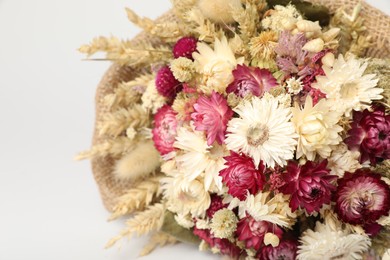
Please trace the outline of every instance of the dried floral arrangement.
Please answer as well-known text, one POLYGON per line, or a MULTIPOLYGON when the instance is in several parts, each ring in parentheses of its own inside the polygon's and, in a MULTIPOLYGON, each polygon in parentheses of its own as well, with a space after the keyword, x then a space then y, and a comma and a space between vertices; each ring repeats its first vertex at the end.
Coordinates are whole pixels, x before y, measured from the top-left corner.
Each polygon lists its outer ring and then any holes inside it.
MULTIPOLYGON (((127 8, 129 20, 142 28, 150 36, 131 41, 100 37, 79 49, 89 56, 101 51, 106 53, 106 59, 114 61, 124 74, 137 71, 136 76, 122 79, 98 99, 102 106, 94 135, 102 138, 90 150, 79 155, 80 159, 88 158, 109 164, 109 173, 103 179, 121 187, 112 207, 112 220, 127 215, 129 219, 123 232, 108 243, 109 247, 125 236, 151 234, 150 242, 140 254, 149 254, 155 247, 182 241, 198 244, 200 250, 207 250, 236 259, 381 259, 390 259, 390 60, 365 57, 374 42, 360 12, 360 3, 352 10, 339 9, 331 14, 326 7, 297 0, 172 0, 173 8, 168 18, 155 21, 140 17, 127 8)), ((382 58, 389 58, 389 47, 385 42, 382 58)))

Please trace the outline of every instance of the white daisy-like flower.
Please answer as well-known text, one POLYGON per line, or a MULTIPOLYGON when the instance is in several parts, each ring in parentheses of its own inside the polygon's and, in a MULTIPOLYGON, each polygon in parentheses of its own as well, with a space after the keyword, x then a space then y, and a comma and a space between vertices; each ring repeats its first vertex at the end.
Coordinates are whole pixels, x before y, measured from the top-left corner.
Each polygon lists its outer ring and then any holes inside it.
MULTIPOLYGON (((176 169, 172 169, 168 172, 165 172, 168 176, 162 179, 162 186, 164 197, 167 201, 166 203, 169 210, 180 215, 186 215, 191 214, 192 217, 200 217, 204 216, 205 212, 209 208, 211 201, 210 194, 205 189, 202 181, 195 179, 189 182, 188 179, 184 178, 184 174, 176 169)), ((166 169, 170 167, 170 166, 164 168, 166 169)))
POLYGON ((331 174, 339 176, 341 178, 343 177, 345 172, 354 172, 358 169, 362 168, 362 166, 359 162, 359 159, 360 155, 359 151, 350 151, 344 143, 342 143, 335 148, 334 147, 330 157, 328 159, 328 168, 331 169, 331 174))
POLYGON ((335 111, 331 111, 331 105, 324 99, 320 100, 314 107, 311 96, 307 96, 304 107, 301 109, 297 104, 292 110, 293 117, 291 119, 299 136, 296 156, 298 160, 304 154, 308 160, 314 161, 317 153, 323 158, 328 158, 332 151, 332 146, 339 144, 342 140, 338 133, 344 129, 337 124, 340 118, 340 114, 335 111))
POLYGON ((232 71, 238 64, 242 64, 244 62, 244 58, 236 59, 234 54, 229 45, 227 38, 225 36, 220 39, 215 39, 214 50, 206 43, 199 42, 197 45, 197 52, 193 53, 196 71, 203 76, 203 83, 199 87, 204 93, 209 94, 214 90, 220 93, 224 93, 226 88, 233 80, 233 76, 232 71))
POLYGON ((250 100, 245 100, 233 110, 240 116, 237 118, 233 118, 228 122, 227 135, 225 142, 228 149, 238 153, 242 152, 253 158, 256 168, 262 159, 265 165, 272 168, 277 164, 283 166, 289 160, 293 158, 294 153, 297 142, 296 139, 298 137, 295 132, 294 125, 290 122, 291 114, 290 109, 280 106, 278 100, 274 98, 266 99, 262 99, 254 97, 250 100))
POLYGON ((186 178, 190 181, 200 177, 204 179, 204 186, 206 190, 213 190, 216 188, 218 192, 222 190, 222 178, 219 174, 219 171, 223 169, 225 161, 223 157, 228 155, 228 152, 225 146, 215 143, 211 146, 207 145, 207 141, 204 134, 202 132, 184 127, 182 127, 177 130, 176 142, 174 143, 174 147, 179 149, 182 151, 177 152, 176 161, 178 166, 184 174, 186 178))
POLYGON ((286 81, 286 85, 288 93, 296 95, 303 89, 303 85, 302 81, 298 78, 299 79, 292 77, 286 81))
POLYGON ((350 116, 352 110, 359 111, 369 108, 372 101, 382 99, 382 95, 383 89, 376 87, 378 79, 375 79, 375 74, 371 74, 363 75, 367 67, 368 63, 366 62, 363 63, 351 55, 345 58, 340 54, 336 60, 332 69, 326 66, 322 66, 326 76, 316 76, 317 82, 311 86, 318 89, 326 95, 328 99, 332 100, 335 107, 338 111, 348 117, 350 116))
POLYGON ((330 225, 327 225, 317 222, 314 231, 310 229, 306 230, 301 236, 297 259, 302 260, 313 260, 322 259, 326 260, 337 259, 353 260, 362 258, 361 254, 368 250, 371 244, 371 241, 367 235, 355 234, 350 234, 342 229, 333 230, 330 225))
POLYGON ((266 221, 277 225, 283 227, 290 227, 288 216, 279 214, 278 209, 278 205, 272 201, 268 201, 269 192, 262 193, 260 192, 255 196, 249 193, 245 201, 241 201, 237 198, 231 198, 223 201, 225 202, 229 201, 228 209, 233 209, 238 207, 238 215, 241 219, 247 216, 248 213, 251 216, 257 221, 266 221))

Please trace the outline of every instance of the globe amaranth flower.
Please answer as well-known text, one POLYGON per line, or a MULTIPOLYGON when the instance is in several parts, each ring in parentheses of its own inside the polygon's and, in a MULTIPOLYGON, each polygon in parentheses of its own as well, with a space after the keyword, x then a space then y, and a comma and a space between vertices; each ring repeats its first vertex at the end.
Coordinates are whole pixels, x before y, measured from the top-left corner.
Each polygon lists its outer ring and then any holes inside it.
POLYGON ((249 67, 245 65, 238 65, 236 69, 231 73, 233 73, 234 81, 227 87, 226 92, 229 93, 235 93, 237 96, 244 97, 249 94, 261 97, 264 93, 264 92, 268 91, 273 87, 277 85, 277 82, 269 70, 265 69, 261 69, 256 67, 249 67))
POLYGON ((386 159, 390 159, 390 115, 385 115, 385 107, 374 107, 374 111, 365 110, 362 112, 354 112, 353 117, 352 127, 348 132, 348 136, 345 140, 345 142, 348 146, 350 150, 357 150, 361 152, 360 162, 365 162, 369 160, 374 166, 379 161, 386 159))
POLYGON ((169 66, 163 66, 157 73, 156 79, 155 82, 156 87, 159 94, 167 98, 171 99, 175 98, 176 94, 181 91, 182 87, 181 83, 175 78, 169 66))
POLYGON ((177 124, 176 113, 169 105, 165 105, 160 108, 157 112, 154 117, 154 127, 152 131, 153 139, 156 149, 161 153, 159 154, 164 155, 174 151, 173 145, 175 141, 176 132, 177 124))
POLYGON ((261 248, 257 256, 258 259, 263 260, 270 260, 289 259, 293 260, 296 259, 297 255, 297 248, 298 244, 296 241, 290 240, 281 240, 281 241, 278 246, 274 247, 271 245, 266 246, 261 248))
POLYGON ((175 44, 172 51, 173 53, 174 58, 184 57, 189 59, 192 60, 193 60, 192 54, 196 51, 197 47, 198 40, 196 38, 192 37, 184 37, 180 39, 175 43, 175 44))
POLYGON ((293 212, 300 207, 305 210, 310 214, 314 212, 318 212, 324 204, 329 204, 331 200, 331 194, 336 188, 331 182, 338 177, 334 175, 329 175, 330 170, 326 168, 327 164, 327 160, 325 160, 320 163, 309 161, 304 165, 300 166, 296 162, 290 161, 287 166, 287 172, 282 175, 286 183, 286 184, 280 188, 281 192, 292 195, 289 205, 293 212))
POLYGON ((218 144, 222 145, 224 140, 228 121, 232 118, 233 112, 229 106, 226 99, 222 95, 218 93, 213 91, 210 97, 200 96, 197 101, 194 105, 195 112, 191 114, 195 126, 195 130, 202 131, 206 131, 207 139, 207 144, 212 145, 216 140, 218 144))
POLYGON ((236 233, 238 237, 238 240, 245 242, 245 247, 248 249, 252 248, 258 251, 263 244, 264 246, 264 236, 268 233, 274 233, 280 240, 284 232, 281 228, 276 225, 266 221, 256 221, 253 217, 248 216, 242 219, 241 219, 237 226, 237 230, 236 233))
POLYGON ((354 174, 346 173, 342 179, 339 179, 335 199, 336 203, 335 210, 341 220, 347 223, 354 224, 367 224, 372 223, 379 219, 382 215, 387 215, 390 209, 390 188, 381 178, 379 174, 374 173, 367 169, 359 169, 354 174))
POLYGON ((256 194, 260 190, 262 190, 265 180, 264 172, 265 168, 263 163, 261 162, 257 170, 251 158, 243 154, 240 155, 231 151, 231 155, 224 158, 226 161, 225 165, 228 167, 220 171, 220 176, 222 177, 222 181, 228 188, 228 193, 233 196, 241 200, 245 200, 248 193, 252 194, 256 194))
POLYGON ((193 234, 197 236, 205 242, 212 248, 215 248, 219 250, 222 255, 226 255, 231 257, 232 259, 236 259, 240 256, 241 252, 241 250, 239 247, 232 243, 227 239, 216 238, 209 229, 200 229, 196 227, 194 227, 193 234))

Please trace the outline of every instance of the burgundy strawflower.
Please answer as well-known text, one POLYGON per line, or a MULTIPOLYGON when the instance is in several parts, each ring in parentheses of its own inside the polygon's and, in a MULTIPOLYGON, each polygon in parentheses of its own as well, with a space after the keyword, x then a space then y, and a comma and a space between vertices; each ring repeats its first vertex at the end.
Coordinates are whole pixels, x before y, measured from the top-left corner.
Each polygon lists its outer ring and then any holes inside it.
POLYGON ((379 174, 374 173, 367 169, 359 169, 354 174, 346 173, 343 178, 338 180, 338 185, 335 197, 336 205, 335 210, 339 218, 344 222, 356 225, 357 224, 366 224, 374 222, 382 216, 387 215, 390 209, 390 188, 381 178, 379 174))
POLYGON ((262 190, 265 182, 265 178, 264 173, 265 167, 262 160, 257 170, 254 164, 253 159, 243 154, 240 155, 234 152, 231 152, 231 155, 224 158, 226 161, 225 165, 228 167, 222 170, 221 170, 219 174, 222 178, 223 183, 228 187, 228 193, 233 196, 241 200, 245 200, 248 193, 252 194, 256 194, 260 190, 262 190))
POLYGON ((306 164, 301 166, 294 162, 289 160, 287 167, 287 172, 282 175, 286 184, 279 189, 282 193, 291 195, 289 206, 294 211, 300 207, 306 210, 310 214, 315 211, 318 212, 324 204, 329 204, 331 200, 331 194, 336 188, 331 182, 338 177, 334 175, 329 175, 330 170, 326 168, 327 164, 327 160, 325 160, 320 163, 316 163, 311 161, 306 162, 306 164))
POLYGON ((225 138, 226 130, 228 121, 232 118, 233 114, 232 109, 228 105, 227 100, 220 94, 214 91, 213 91, 210 97, 204 96, 200 96, 197 101, 193 106, 195 111, 191 116, 194 122, 195 129, 199 131, 205 131, 207 136, 207 144, 212 145, 216 140, 218 144, 222 145, 225 138))
POLYGON ((241 253, 241 249, 239 247, 232 243, 227 239, 223 239, 217 238, 211 233, 209 229, 199 229, 196 227, 194 227, 193 234, 194 234, 204 241, 211 247, 215 247, 219 249, 222 255, 227 255, 235 259, 239 257, 241 253))
POLYGON ((297 256, 297 248, 298 244, 296 241, 290 240, 281 240, 278 246, 277 247, 273 247, 272 245, 265 246, 261 248, 257 256, 259 260, 295 260, 297 256))
POLYGON ((225 204, 223 204, 222 199, 223 201, 222 197, 219 196, 215 194, 211 195, 211 200, 210 207, 207 209, 206 214, 210 219, 214 216, 215 212, 216 212, 221 209, 225 208, 228 206, 225 204))
POLYGON ((283 234, 283 230, 276 225, 272 223, 265 221, 257 221, 253 218, 251 216, 247 216, 239 221, 237 228, 236 233, 238 237, 238 240, 245 242, 245 247, 248 249, 252 248, 258 251, 263 244, 264 246, 264 237, 266 233, 272 233, 281 238, 283 234))
POLYGON ((270 71, 266 69, 262 69, 255 67, 249 67, 245 65, 238 65, 236 69, 232 72, 234 77, 234 81, 227 87, 226 92, 229 93, 235 93, 237 96, 244 97, 249 94, 260 97, 263 96, 264 92, 269 91, 273 87, 277 85, 277 82, 270 71))
POLYGON ((345 142, 348 146, 350 150, 358 150, 361 154, 360 162, 365 162, 369 160, 374 166, 379 161, 386 159, 390 159, 390 115, 385 115, 385 108, 381 106, 374 107, 372 112, 366 109, 362 112, 354 111, 353 116, 353 121, 351 125, 352 128, 348 131, 348 136, 345 140, 345 142))
POLYGON ((177 80, 175 78, 172 72, 168 66, 162 66, 164 67, 160 68, 157 74, 155 82, 157 90, 159 94, 167 98, 173 99, 176 95, 181 89, 182 87, 181 83, 177 80))
POLYGON ((192 53, 196 51, 197 47, 197 43, 198 41, 196 38, 192 37, 183 37, 177 41, 173 48, 173 54, 174 58, 185 57, 189 59, 193 60, 192 55, 192 53))
POLYGON ((160 153, 162 155, 168 154, 174 150, 173 144, 175 141, 176 132, 177 124, 176 113, 169 105, 165 105, 160 108, 157 112, 154 117, 154 127, 152 131, 153 136, 153 140, 156 148, 160 153))

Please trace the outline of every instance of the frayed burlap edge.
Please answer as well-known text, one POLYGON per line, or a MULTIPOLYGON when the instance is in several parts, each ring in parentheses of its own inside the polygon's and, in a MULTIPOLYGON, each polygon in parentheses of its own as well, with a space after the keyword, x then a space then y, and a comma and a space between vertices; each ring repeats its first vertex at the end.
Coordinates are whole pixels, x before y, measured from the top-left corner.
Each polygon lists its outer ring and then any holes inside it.
MULTIPOLYGON (((96 181, 98 185, 102 200, 107 210, 111 212, 119 197, 128 189, 137 185, 137 182, 119 181, 113 177, 112 172, 115 160, 108 156, 92 159, 92 170, 96 181)), ((362 7, 362 15, 366 21, 366 25, 375 42, 374 46, 367 51, 367 56, 371 57, 386 58, 390 58, 390 17, 379 10, 363 2, 362 7)), ((140 69, 129 67, 122 67, 114 63, 105 74, 98 86, 96 96, 96 112, 95 129, 93 139, 93 145, 104 142, 106 140, 97 134, 96 127, 97 123, 101 120, 102 115, 107 112, 107 108, 103 104, 103 100, 104 96, 113 92, 119 82, 132 80, 140 73, 140 69)), ((327 6, 332 13, 342 6, 349 12, 360 1, 356 0, 343 0, 339 1, 333 0, 311 0, 311 2, 327 6)), ((156 42, 156 39, 145 33, 142 33, 133 39, 133 43, 142 40, 146 40, 156 42)), ((164 21, 174 19, 172 12, 168 12, 157 20, 164 21)))

